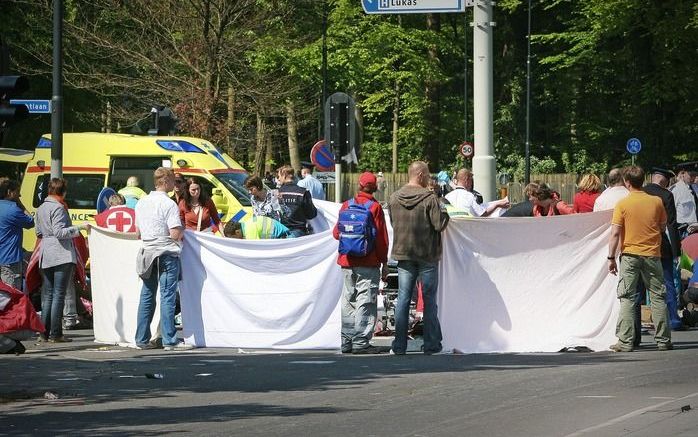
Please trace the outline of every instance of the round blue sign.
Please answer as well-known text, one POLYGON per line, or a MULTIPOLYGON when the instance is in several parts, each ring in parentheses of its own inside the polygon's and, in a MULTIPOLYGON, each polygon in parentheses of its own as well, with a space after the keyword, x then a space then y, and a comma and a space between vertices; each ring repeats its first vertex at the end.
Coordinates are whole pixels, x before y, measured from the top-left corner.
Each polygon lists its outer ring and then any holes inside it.
POLYGON ((102 212, 109 208, 109 199, 112 195, 117 194, 115 190, 109 187, 104 187, 100 192, 97 198, 96 207, 98 213, 102 212))
POLYGON ((631 138, 627 141, 626 146, 626 148, 629 153, 634 155, 639 153, 641 149, 641 143, 639 139, 635 138, 631 138))

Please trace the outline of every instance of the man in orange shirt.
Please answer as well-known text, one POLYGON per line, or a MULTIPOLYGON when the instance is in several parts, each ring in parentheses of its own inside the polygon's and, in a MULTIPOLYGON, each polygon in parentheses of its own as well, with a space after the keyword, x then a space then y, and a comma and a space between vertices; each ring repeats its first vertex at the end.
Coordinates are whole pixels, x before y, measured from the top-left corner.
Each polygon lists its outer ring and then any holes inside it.
POLYGON ((638 280, 641 277, 650 295, 652 319, 655 325, 655 340, 660 351, 673 349, 670 327, 667 323, 668 315, 665 300, 666 293, 661 262, 661 234, 666 229, 667 216, 661 200, 642 191, 644 180, 644 172, 640 167, 632 166, 624 170, 623 181, 631 194, 619 201, 614 209, 612 221, 612 232, 609 244, 608 267, 610 273, 614 275, 618 274, 618 266, 616 262, 616 254, 620 245, 620 277, 617 289, 617 295, 620 301, 620 310, 616 333, 619 341, 609 348, 617 352, 633 352, 634 328, 634 302, 637 292, 636 288, 638 280))

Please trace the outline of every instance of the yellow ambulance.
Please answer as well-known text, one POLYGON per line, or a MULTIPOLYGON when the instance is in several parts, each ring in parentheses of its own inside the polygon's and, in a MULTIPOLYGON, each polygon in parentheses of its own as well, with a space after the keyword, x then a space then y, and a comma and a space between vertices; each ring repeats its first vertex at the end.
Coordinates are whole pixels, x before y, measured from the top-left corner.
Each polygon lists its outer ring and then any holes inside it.
MULTIPOLYGON (((153 172, 158 167, 168 167, 188 178, 193 178, 207 191, 216 205, 222 221, 238 220, 251 211, 250 197, 244 183, 248 174, 241 165, 208 141, 198 138, 174 136, 145 136, 125 134, 85 133, 66 133, 63 137, 63 174, 68 186, 66 198, 72 220, 75 224, 87 221, 93 222, 98 196, 104 187, 110 187, 117 191, 125 186, 128 177, 137 176, 144 191, 148 192, 154 189, 153 172)), ((50 178, 51 152, 51 135, 43 135, 39 141, 33 154, 25 155, 27 163, 21 185, 22 202, 33 216, 45 195, 44 191, 50 178)), ((34 230, 24 230, 24 248, 32 251, 36 240, 34 230)), ((0 161, 5 160, 4 154, 0 152, 0 161)))

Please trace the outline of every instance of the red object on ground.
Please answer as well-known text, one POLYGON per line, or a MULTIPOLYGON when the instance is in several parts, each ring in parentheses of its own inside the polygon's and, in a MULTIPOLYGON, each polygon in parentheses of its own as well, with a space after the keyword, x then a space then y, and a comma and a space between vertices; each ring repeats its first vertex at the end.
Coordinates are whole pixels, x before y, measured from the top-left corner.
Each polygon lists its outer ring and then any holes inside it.
POLYGON ((424 309, 424 303, 422 289, 423 291, 423 285, 421 281, 418 281, 416 285, 417 290, 418 294, 416 309, 416 312, 421 313, 423 313, 424 309))
MULTIPOLYGON (((41 288, 42 280, 39 265, 41 240, 39 237, 36 242, 32 255, 29 261, 26 273, 26 282, 25 286, 27 294, 31 294, 41 288)), ((75 279, 78 284, 83 290, 87 288, 85 266, 86 261, 89 257, 89 251, 85 239, 81 234, 73 239, 77 260, 75 274, 75 279)))
POLYGON ((8 303, 4 310, 0 311, 0 333, 6 333, 24 330, 43 333, 45 329, 38 316, 28 296, 13 288, 5 284, 0 282, 0 290, 10 295, 10 303, 8 303))
POLYGON ((695 262, 698 261, 698 233, 694 233, 682 240, 681 245, 682 251, 695 262))

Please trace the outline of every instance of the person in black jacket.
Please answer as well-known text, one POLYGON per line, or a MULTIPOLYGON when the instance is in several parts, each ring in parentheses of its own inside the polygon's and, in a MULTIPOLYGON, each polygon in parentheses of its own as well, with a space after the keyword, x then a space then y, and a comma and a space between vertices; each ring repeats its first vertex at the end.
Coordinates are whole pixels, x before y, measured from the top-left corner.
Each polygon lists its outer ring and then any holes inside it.
POLYGON ((537 181, 528 184, 524 189, 524 196, 526 200, 519 203, 513 205, 507 210, 502 214, 502 217, 533 217, 533 203, 531 199, 532 194, 538 187, 540 183, 537 181))
POLYGON ((281 167, 278 171, 278 175, 280 186, 278 193, 279 202, 282 209, 281 223, 290 229, 288 238, 293 238, 308 235, 310 231, 307 221, 317 216, 317 210, 314 206, 310 192, 304 188, 297 185, 294 181, 294 169, 288 165, 281 167))
MULTIPOLYGON (((668 170, 653 167, 651 178, 651 183, 646 184, 642 189, 648 194, 661 198, 667 215, 666 232, 662 233, 661 254, 661 260, 665 285, 667 290, 666 297, 666 302, 669 315, 669 319, 672 330, 680 330, 684 328, 678 313, 677 293, 674 283, 674 270, 673 259, 680 256, 680 244, 676 211, 673 194, 667 188, 673 173, 668 170)), ((640 283, 635 304, 635 343, 639 344, 641 337, 641 319, 640 315, 641 305, 644 298, 644 285, 640 283)))

